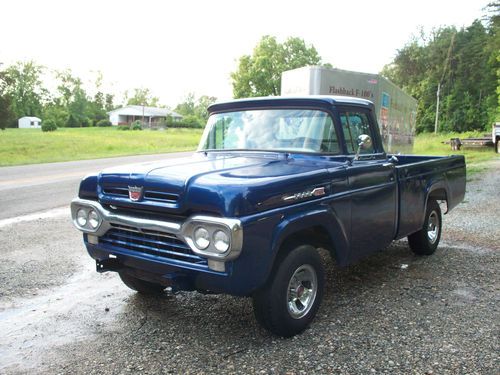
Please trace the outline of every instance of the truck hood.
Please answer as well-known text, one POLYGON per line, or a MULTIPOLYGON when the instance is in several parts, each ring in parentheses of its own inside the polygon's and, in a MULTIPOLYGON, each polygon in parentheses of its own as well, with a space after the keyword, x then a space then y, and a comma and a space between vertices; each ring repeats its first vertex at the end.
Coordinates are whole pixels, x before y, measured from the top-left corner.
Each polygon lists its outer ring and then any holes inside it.
POLYGON ((192 157, 129 165, 107 169, 99 174, 97 189, 99 200, 102 204, 159 212, 167 214, 188 215, 195 213, 208 213, 230 217, 238 217, 288 204, 283 198, 288 195, 299 193, 318 187, 328 188, 328 182, 332 180, 332 168, 337 169, 340 176, 345 173, 342 162, 326 161, 320 157, 297 158, 281 153, 195 153, 192 157), (140 198, 135 202, 129 195, 130 187, 141 190, 140 198))

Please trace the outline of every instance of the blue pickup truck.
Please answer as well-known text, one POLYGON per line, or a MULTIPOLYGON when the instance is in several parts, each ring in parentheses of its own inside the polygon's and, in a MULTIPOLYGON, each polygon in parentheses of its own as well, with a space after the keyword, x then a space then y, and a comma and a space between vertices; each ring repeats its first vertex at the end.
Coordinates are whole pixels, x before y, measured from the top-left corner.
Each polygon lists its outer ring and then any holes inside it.
POLYGON ((84 243, 99 272, 116 271, 126 285, 140 293, 153 294, 184 290, 252 297, 256 320, 276 335, 288 337, 302 332, 314 318, 322 300, 324 288, 324 267, 318 249, 327 249, 338 265, 344 266, 385 247, 395 240, 407 237, 410 249, 418 255, 431 255, 440 241, 442 226, 440 203, 449 211, 462 201, 465 193, 465 164, 463 156, 437 157, 406 155, 388 155, 384 151, 372 103, 361 99, 330 96, 309 96, 293 98, 277 97, 238 100, 215 104, 209 108, 210 116, 197 151, 192 157, 118 167, 85 177, 81 183, 78 196, 71 205, 73 223, 83 233, 84 243))

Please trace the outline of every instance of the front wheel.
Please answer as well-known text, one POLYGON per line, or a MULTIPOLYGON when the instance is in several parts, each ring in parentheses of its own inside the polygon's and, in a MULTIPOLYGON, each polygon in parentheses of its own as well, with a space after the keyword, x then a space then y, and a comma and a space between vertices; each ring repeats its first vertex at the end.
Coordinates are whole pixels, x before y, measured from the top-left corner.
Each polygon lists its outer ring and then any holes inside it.
POLYGON ((314 318, 319 308, 323 296, 324 282, 324 270, 321 258, 314 247, 307 245, 302 245, 294 248, 282 259, 279 265, 275 268, 274 272, 266 286, 256 293, 253 297, 253 305, 256 318, 265 328, 277 335, 285 337, 290 337, 304 331, 314 318))
POLYGON ((435 200, 429 200, 426 211, 426 216, 423 228, 419 231, 408 236, 409 246, 414 253, 418 255, 430 255, 434 253, 440 241, 442 224, 442 217, 440 208, 438 202, 435 200))

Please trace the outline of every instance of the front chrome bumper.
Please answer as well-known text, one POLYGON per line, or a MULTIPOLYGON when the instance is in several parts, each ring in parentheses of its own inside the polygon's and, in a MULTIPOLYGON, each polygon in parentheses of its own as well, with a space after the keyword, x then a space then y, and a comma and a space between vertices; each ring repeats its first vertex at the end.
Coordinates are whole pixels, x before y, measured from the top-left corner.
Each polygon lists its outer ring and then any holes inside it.
POLYGON ((243 242, 243 229, 240 220, 229 218, 223 218, 201 215, 195 215, 190 217, 183 222, 158 220, 141 217, 128 216, 115 213, 103 207, 99 202, 77 198, 71 202, 71 212, 73 223, 77 229, 85 233, 98 237, 103 235, 115 225, 119 225, 131 227, 143 232, 154 231, 174 235, 181 240, 188 244, 192 251, 198 255, 217 262, 224 262, 236 259, 240 255, 243 242), (229 235, 230 241, 229 249, 223 253, 217 252, 212 245, 203 250, 196 247, 193 238, 194 232, 199 226, 203 226, 212 234, 218 230, 223 230, 229 235), (98 224, 96 228, 91 228, 89 225, 83 226, 78 223, 77 214, 80 209, 88 211, 92 210, 96 212, 98 216, 98 224))

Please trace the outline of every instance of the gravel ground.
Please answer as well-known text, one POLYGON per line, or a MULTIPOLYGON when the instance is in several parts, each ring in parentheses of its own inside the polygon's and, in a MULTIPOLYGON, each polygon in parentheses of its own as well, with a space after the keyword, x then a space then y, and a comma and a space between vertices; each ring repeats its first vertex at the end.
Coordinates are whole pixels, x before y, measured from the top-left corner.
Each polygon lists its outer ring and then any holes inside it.
POLYGON ((384 251, 348 268, 337 268, 327 259, 327 288, 320 312, 310 328, 300 335, 290 339, 277 338, 258 326, 253 316, 250 299, 192 293, 181 293, 172 298, 145 298, 125 289, 114 274, 96 274, 78 236, 65 218, 18 224, 1 233, 18 233, 12 240, 18 250, 1 248, 0 276, 2 283, 0 307, 0 373, 88 374, 229 373, 326 374, 496 374, 500 373, 498 247, 500 236, 498 206, 492 203, 500 185, 500 161, 492 163, 489 174, 476 176, 469 182, 466 201, 445 217, 442 244, 432 257, 416 257, 410 252, 405 241, 398 241, 384 251), (50 231, 45 227, 56 224, 61 233, 56 243, 49 247, 50 231), (34 252, 40 255, 25 266, 25 272, 11 272, 21 265, 20 254, 32 260, 34 252), (30 294, 36 284, 39 288, 34 296, 30 294), (25 232, 32 233, 23 240, 25 232))
POLYGON ((1 240, 0 251, 1 258, 0 267, 0 306, 13 297, 37 295, 40 290, 63 284, 78 268, 78 264, 86 260, 86 254, 81 251, 82 244, 80 236, 62 236, 58 238, 54 236, 54 230, 63 233, 73 231, 72 226, 68 218, 70 214, 68 208, 66 216, 51 220, 38 219, 21 225, 11 225, 0 227, 0 236, 1 240))

